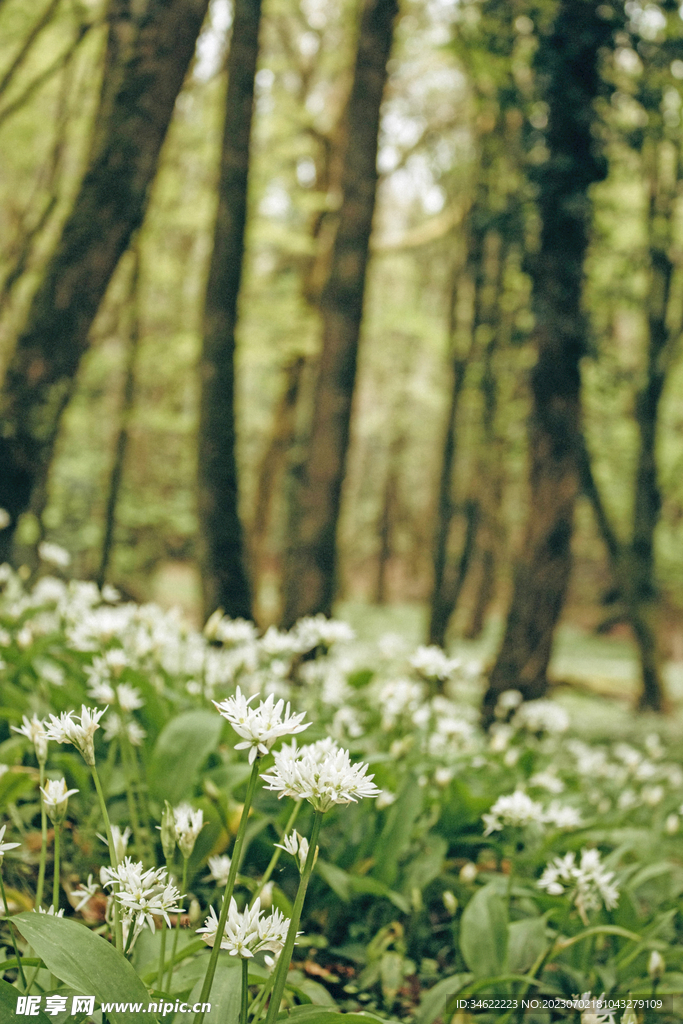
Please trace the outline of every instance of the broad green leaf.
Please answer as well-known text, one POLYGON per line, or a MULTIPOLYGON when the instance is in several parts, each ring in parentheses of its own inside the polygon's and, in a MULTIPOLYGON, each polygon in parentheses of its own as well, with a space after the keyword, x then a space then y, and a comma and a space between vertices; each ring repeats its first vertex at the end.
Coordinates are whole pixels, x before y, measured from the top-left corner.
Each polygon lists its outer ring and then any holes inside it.
MULTIPOLYGON (((0 1020, 7 1022, 23 1019, 20 1017, 16 1017, 16 1013, 18 998, 23 994, 17 989, 4 980, 0 979, 0 1020)), ((41 1009, 37 1014, 25 1018, 33 1024, 49 1024, 51 1018, 47 1016, 41 1009)))
POLYGON ((382 992, 385 1001, 389 1004, 393 1003, 403 980, 403 957, 399 953, 392 951, 387 951, 382 956, 380 963, 380 976, 382 992))
POLYGON ((457 993, 472 980, 472 973, 461 973, 444 978, 427 991, 421 1001, 416 1017, 416 1024, 431 1024, 443 1011, 449 998, 457 993))
POLYGON ((15 768, 4 773, 0 779, 0 808, 4 808, 7 804, 17 801, 19 797, 35 788, 37 796, 38 794, 38 781, 37 776, 32 772, 15 768))
MULTIPOLYGON (((146 1007, 149 999, 148 992, 131 964, 107 941, 76 921, 31 913, 22 913, 12 919, 29 944, 42 959, 53 975, 82 995, 94 995, 98 1003, 141 1002, 146 1007)), ((147 1013, 111 1010, 107 1013, 111 1024, 149 1024, 151 1018, 147 1013)))
POLYGON ((505 902, 498 892, 496 884, 488 884, 476 892, 463 911, 460 929, 460 947, 464 960, 469 968, 477 977, 500 974, 505 968, 508 935, 507 926, 507 912, 505 902))
POLYGON ((223 726, 223 720, 220 715, 201 709, 183 713, 172 719, 163 729, 156 742, 149 766, 149 783, 151 796, 159 800, 168 799, 171 804, 176 804, 192 795, 198 773, 210 753, 216 749, 223 726))
MULTIPOLYGON (((241 995, 241 977, 240 962, 237 957, 225 958, 220 956, 209 998, 211 1009, 205 1013, 204 1021, 208 1024, 237 1024, 239 1019, 241 995)), ((199 1002, 203 983, 203 978, 196 983, 186 1001, 190 1007, 199 1002)), ((192 1024, 195 1014, 191 1011, 176 1014, 173 1020, 174 1024, 192 1024)))
POLYGON ((422 842, 422 849, 410 863, 402 888, 405 893, 410 894, 415 887, 422 893, 427 885, 440 875, 448 849, 448 843, 443 837, 433 833, 429 833, 422 842))
POLYGON ((366 1012, 350 1013, 344 1013, 337 1010, 308 1005, 306 1006, 296 1007, 292 1010, 278 1015, 277 1021, 295 1019, 303 1024, 371 1024, 371 1022, 382 1021, 379 1017, 366 1012))
POLYGON ((319 858, 316 864, 316 871, 336 894, 339 898, 345 902, 349 901, 351 897, 351 886, 350 875, 342 869, 319 858))
POLYGON ((507 970, 511 973, 523 973, 529 970, 547 946, 545 933, 546 923, 544 917, 535 917, 519 920, 508 925, 507 958, 507 970))

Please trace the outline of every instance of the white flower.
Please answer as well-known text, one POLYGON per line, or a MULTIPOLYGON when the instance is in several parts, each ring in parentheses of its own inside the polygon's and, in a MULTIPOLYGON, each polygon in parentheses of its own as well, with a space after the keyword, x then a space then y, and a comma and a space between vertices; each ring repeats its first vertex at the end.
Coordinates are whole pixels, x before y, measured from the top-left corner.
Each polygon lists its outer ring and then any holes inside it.
POLYGON ((144 706, 144 701, 140 692, 137 688, 123 682, 116 687, 116 695, 120 708, 124 711, 130 712, 138 709, 144 706))
POLYGON ((133 935, 129 948, 133 945, 139 933, 146 924, 151 930, 155 930, 154 916, 161 916, 170 928, 169 913, 182 913, 182 908, 177 905, 179 900, 183 898, 176 887, 168 883, 166 868, 144 870, 143 864, 126 857, 119 865, 117 869, 103 867, 99 873, 103 887, 118 886, 114 896, 124 911, 123 928, 126 941, 132 926, 133 935))
POLYGON ((141 746, 147 734, 145 730, 133 719, 124 722, 119 715, 111 711, 103 727, 103 735, 106 742, 110 742, 117 737, 125 736, 130 743, 134 746, 141 746))
POLYGON ((9 850, 19 847, 21 845, 18 843, 4 843, 2 842, 7 825, 3 825, 0 829, 0 865, 1 867, 4 857, 5 853, 9 850))
MULTIPOLYGON (((126 854, 127 846, 132 834, 131 830, 127 825, 123 833, 118 825, 111 825, 112 841, 116 855, 117 861, 122 861, 126 854)), ((97 832, 98 838, 108 846, 108 839, 97 832)))
POLYGON ((486 828, 484 833, 485 837, 495 831, 501 831, 505 826, 520 827, 525 827, 534 823, 538 824, 543 822, 543 809, 540 803, 533 800, 522 790, 518 790, 511 794, 499 797, 489 812, 482 815, 486 828))
POLYGON ((46 810, 52 821, 56 823, 63 821, 67 811, 68 798, 78 792, 78 789, 67 790, 66 779, 62 778, 58 780, 50 779, 46 781, 45 787, 40 789, 43 796, 46 810))
MULTIPOLYGON (((284 850, 296 858, 298 857, 298 864, 299 874, 303 873, 309 850, 309 842, 305 837, 299 836, 295 829, 291 834, 283 837, 283 843, 274 845, 284 850)), ((315 858, 317 860, 317 848, 315 858)))
POLYGON ((570 722, 569 716, 563 707, 555 701, 544 699, 539 699, 522 703, 515 714, 511 724, 518 729, 522 728, 533 733, 547 732, 556 734, 564 732, 569 728, 570 722))
POLYGON ((523 702, 523 695, 518 689, 509 689, 500 693, 496 704, 495 713, 496 717, 505 718, 508 712, 518 707, 523 702))
POLYGON ((553 801, 544 812, 543 819, 546 823, 554 825, 556 828, 565 830, 578 828, 583 824, 581 816, 576 808, 566 805, 561 804, 557 801, 553 801))
POLYGON ((603 904, 608 911, 618 904, 619 889, 613 881, 615 872, 606 871, 601 863, 599 850, 593 849, 582 849, 580 864, 576 863, 575 853, 571 852, 548 863, 537 885, 552 895, 561 895, 568 889, 572 889, 572 900, 575 904, 584 923, 587 924, 587 911, 599 909, 603 904))
POLYGON ((220 887, 227 885, 231 863, 231 858, 227 855, 216 855, 208 858, 209 875, 205 877, 205 881, 213 881, 220 887))
POLYGON ((87 883, 80 885, 78 889, 72 891, 70 894, 72 898, 80 898, 74 909, 78 912, 83 909, 95 894, 99 887, 97 882, 93 881, 93 875, 89 873, 87 883))
MULTIPOLYGON (((223 936, 220 943, 220 948, 230 951, 230 955, 251 958, 256 953, 262 950, 269 950, 277 954, 283 949, 290 923, 278 910, 274 910, 268 918, 261 914, 260 898, 256 899, 252 907, 239 912, 234 898, 231 899, 223 936)), ((197 930, 197 934, 203 934, 204 941, 213 948, 216 940, 219 922, 216 912, 212 906, 205 926, 197 930)))
POLYGON ((197 838, 203 826, 203 813, 201 809, 195 810, 186 802, 173 809, 176 836, 176 840, 183 856, 187 858, 192 854, 197 838))
POLYGON ((34 714, 30 720, 26 716, 22 716, 22 727, 11 726, 12 730, 23 735, 33 743, 37 759, 39 763, 44 765, 47 759, 48 747, 48 741, 45 728, 45 722, 39 718, 34 714))
POLYGON ((99 721, 107 709, 90 709, 82 705, 80 718, 74 718, 74 711, 64 712, 57 718, 51 715, 46 731, 47 738, 60 743, 70 743, 78 748, 86 763, 91 767, 95 765, 94 744, 94 733, 99 727, 99 721))
POLYGON ((38 553, 41 559, 46 562, 60 568, 67 568, 71 562, 71 555, 62 547, 51 542, 43 541, 38 546, 38 553))
POLYGON ((6 529, 11 523, 11 517, 8 511, 4 508, 0 508, 0 530, 6 529))
POLYGON ((306 712, 290 714, 290 704, 285 705, 281 698, 276 704, 273 693, 255 709, 248 706, 257 694, 247 699, 237 686, 236 695, 221 702, 213 702, 220 714, 228 720, 238 735, 244 738, 244 742, 235 745, 235 749, 248 749, 250 765, 259 756, 266 755, 279 737, 299 733, 308 728, 311 723, 301 724, 306 712))
POLYGON ((378 796, 381 791, 372 781, 374 775, 366 776, 368 764, 351 764, 349 752, 341 749, 331 752, 316 749, 316 744, 298 751, 294 740, 290 746, 286 746, 275 753, 275 763, 270 775, 261 776, 269 789, 297 799, 307 799, 317 810, 326 811, 335 804, 355 802, 360 798, 378 796))
MULTIPOLYGON (((34 907, 32 911, 49 916, 55 916, 54 905, 51 905, 46 911, 43 907, 39 907, 37 911, 34 907)), ((62 918, 64 914, 64 908, 60 908, 55 917, 62 918)))
POLYGON ((460 660, 448 658, 441 648, 435 645, 429 646, 419 646, 409 660, 410 665, 425 678, 446 681, 460 665, 460 660))

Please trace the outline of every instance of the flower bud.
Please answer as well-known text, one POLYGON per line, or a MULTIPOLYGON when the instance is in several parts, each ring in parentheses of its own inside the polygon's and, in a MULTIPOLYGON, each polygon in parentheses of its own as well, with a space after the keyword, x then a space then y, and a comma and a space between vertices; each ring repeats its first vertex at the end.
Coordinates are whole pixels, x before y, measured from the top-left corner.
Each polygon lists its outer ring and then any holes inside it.
POLYGON ((163 852, 166 860, 171 860, 174 854, 177 836, 176 831, 175 818, 173 809, 167 800, 163 809, 161 823, 161 839, 163 852))
POLYGON ((51 820, 55 824, 59 824, 65 819, 69 797, 79 791, 76 789, 67 790, 66 782, 63 778, 59 780, 47 780, 45 787, 40 789, 43 796, 45 808, 51 820))
POLYGON ((442 901, 447 912, 452 916, 456 913, 458 905, 458 901, 453 892, 449 890, 445 890, 442 894, 442 901))
POLYGON ((649 978, 653 983, 661 980, 666 970, 666 964, 661 954, 656 950, 652 950, 648 962, 648 967, 647 967, 649 978))
POLYGON ((461 881, 465 883, 472 883, 476 878, 478 873, 477 866, 472 862, 470 861, 462 866, 459 876, 461 881))
POLYGON ((201 906, 197 899, 193 898, 190 903, 188 914, 191 925, 196 925, 203 917, 201 906))

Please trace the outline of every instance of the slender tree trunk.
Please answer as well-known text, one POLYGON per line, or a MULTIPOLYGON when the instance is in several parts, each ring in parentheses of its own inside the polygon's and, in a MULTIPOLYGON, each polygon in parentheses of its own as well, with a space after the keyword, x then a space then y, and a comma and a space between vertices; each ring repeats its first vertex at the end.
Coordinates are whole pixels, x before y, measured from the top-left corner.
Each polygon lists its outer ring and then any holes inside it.
POLYGON ((239 502, 234 400, 235 388, 235 334, 242 269, 247 208, 249 160, 261 9, 261 0, 236 0, 228 60, 228 80, 220 168, 219 197, 204 313, 204 335, 200 367, 201 397, 198 449, 198 497, 200 528, 199 548, 204 614, 207 618, 218 606, 231 617, 252 618, 250 583, 247 574, 239 502))
POLYGON ((529 510, 522 554, 516 567, 513 594, 502 643, 484 699, 484 721, 491 721, 499 694, 509 688, 519 689, 527 700, 545 693, 554 631, 563 606, 571 568, 571 542, 575 501, 579 487, 578 442, 580 435, 580 362, 585 350, 585 326, 581 308, 583 266, 588 240, 591 208, 588 193, 591 184, 605 176, 605 164, 595 155, 596 140, 591 130, 594 119, 593 104, 599 92, 598 53, 610 41, 612 29, 598 14, 599 5, 591 0, 560 0, 556 21, 550 36, 539 44, 538 69, 547 76, 548 127, 546 140, 550 156, 538 170, 540 211, 542 222, 540 250, 532 264, 537 360, 531 379, 533 405, 529 430, 530 478, 529 510))
POLYGON ((349 434, 369 247, 376 192, 379 118, 397 10, 396 0, 364 0, 353 83, 346 111, 348 131, 342 174, 342 202, 327 280, 320 299, 323 335, 310 441, 301 482, 294 499, 297 532, 292 549, 286 553, 283 587, 284 597, 283 625, 290 626, 302 615, 317 613, 331 614, 336 582, 336 534, 349 434))
POLYGON ((107 497, 100 564, 96 579, 99 587, 103 586, 106 581, 114 542, 118 506, 129 439, 130 425, 134 407, 136 375, 139 351, 140 333, 139 289, 140 267, 140 258, 139 243, 130 250, 133 263, 131 272, 127 306, 129 313, 128 348, 120 415, 120 425, 117 435, 107 497))
POLYGON ((71 213, 32 302, 26 324, 17 342, 0 395, 0 415, 4 428, 0 443, 0 505, 11 514, 11 526, 0 533, 0 562, 10 557, 13 529, 20 514, 28 508, 34 488, 49 465, 60 422, 82 356, 87 347, 90 327, 113 273, 134 232, 143 219, 162 145, 208 4, 208 0, 148 0, 140 14, 134 0, 111 0, 108 11, 109 31, 102 88, 87 168, 71 213))

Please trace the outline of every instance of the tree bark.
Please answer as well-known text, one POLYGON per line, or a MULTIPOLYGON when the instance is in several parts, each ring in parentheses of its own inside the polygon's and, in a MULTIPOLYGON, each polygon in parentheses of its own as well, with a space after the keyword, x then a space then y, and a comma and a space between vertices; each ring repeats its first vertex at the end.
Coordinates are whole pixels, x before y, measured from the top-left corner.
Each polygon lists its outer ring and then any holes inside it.
POLYGON ((515 571, 513 593, 503 639, 484 698, 483 719, 490 723, 499 694, 509 688, 519 689, 527 700, 539 697, 545 692, 554 631, 563 606, 571 568, 571 542, 575 501, 579 487, 578 440, 580 433, 580 361, 584 353, 586 332, 581 307, 584 256, 588 241, 591 207, 587 190, 606 175, 605 163, 596 153, 597 142, 591 130, 594 119, 593 104, 601 89, 597 65, 600 48, 611 40, 612 27, 600 17, 600 7, 592 0, 560 0, 557 17, 549 37, 541 40, 537 60, 538 72, 547 79, 546 98, 548 106, 547 161, 538 168, 539 206, 542 223, 540 250, 531 265, 537 361, 530 380, 533 404, 529 428, 530 482, 529 508, 523 550, 515 571))
POLYGON ((291 626, 302 614, 331 613, 336 581, 336 534, 349 434, 369 247, 376 192, 379 118, 397 10, 396 0, 364 0, 353 82, 345 116, 348 130, 342 173, 342 204, 327 277, 320 302, 323 325, 322 349, 316 386, 310 442, 300 484, 294 497, 297 532, 292 549, 286 553, 283 587, 284 604, 283 626, 291 626))
POLYGON ((235 393, 235 334, 242 269, 247 208, 250 143, 254 101, 254 82, 257 66, 261 0, 235 0, 231 42, 227 59, 228 80, 221 154, 218 205, 204 311, 204 332, 200 368, 201 396, 198 447, 198 501, 200 528, 199 559, 201 572, 204 617, 208 617, 219 606, 230 617, 252 618, 251 589, 247 573, 242 526, 239 513, 239 486, 236 454, 235 393))
POLYGON ((209 0, 149 0, 140 14, 133 0, 111 0, 108 12, 109 32, 102 87, 86 172, 58 244, 33 299, 26 324, 17 341, 0 396, 0 416, 3 426, 0 441, 0 505, 11 514, 11 526, 0 533, 0 562, 10 557, 13 532, 18 516, 29 506, 32 491, 49 465, 60 421, 82 356, 87 347, 90 327, 113 273, 134 232, 143 219, 162 144, 193 52, 209 0))
POLYGON ((131 255, 133 263, 131 272, 127 306, 129 313, 128 346, 120 414, 120 424, 117 434, 106 505, 100 563, 96 579, 98 586, 102 587, 106 581, 113 548, 116 523, 116 516, 129 440, 130 424, 134 408, 136 377, 140 337, 139 283, 140 275, 140 254, 139 243, 132 248, 131 255))

